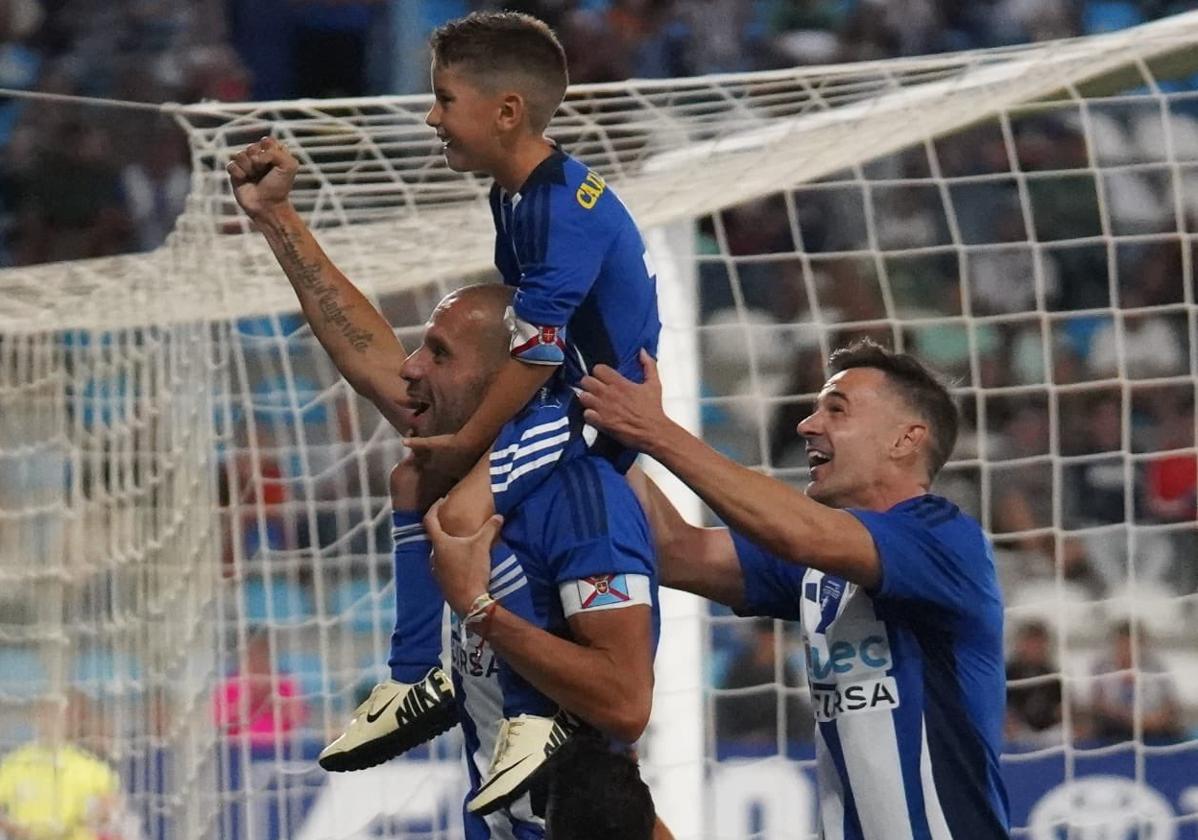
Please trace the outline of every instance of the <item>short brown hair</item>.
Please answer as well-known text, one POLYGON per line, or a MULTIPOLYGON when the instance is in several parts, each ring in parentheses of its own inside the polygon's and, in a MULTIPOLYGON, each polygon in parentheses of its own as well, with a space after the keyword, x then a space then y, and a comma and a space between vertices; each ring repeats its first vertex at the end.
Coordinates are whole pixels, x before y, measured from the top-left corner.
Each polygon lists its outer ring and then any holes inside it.
POLYGON ((430 44, 435 63, 440 67, 461 66, 482 85, 493 87, 497 84, 514 83, 526 100, 532 129, 543 131, 564 97, 569 82, 565 51, 551 28, 544 22, 530 15, 514 12, 475 12, 438 27, 431 35, 430 44))
POLYGON ((834 351, 829 358, 829 375, 855 368, 872 368, 882 371, 898 395, 927 422, 931 436, 928 464, 930 478, 934 478, 947 461, 955 447, 959 426, 959 414, 955 403, 947 387, 935 373, 912 355, 892 351, 867 338, 834 351))

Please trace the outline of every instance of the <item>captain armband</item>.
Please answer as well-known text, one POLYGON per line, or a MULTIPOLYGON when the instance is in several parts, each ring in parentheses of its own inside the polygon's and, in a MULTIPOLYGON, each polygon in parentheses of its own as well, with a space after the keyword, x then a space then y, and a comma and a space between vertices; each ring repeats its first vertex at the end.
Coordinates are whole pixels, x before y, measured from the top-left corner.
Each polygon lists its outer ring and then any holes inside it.
POLYGON ((523 320, 516 315, 513 308, 509 306, 505 314, 505 322, 511 334, 510 352, 512 357, 526 363, 548 365, 559 365, 564 362, 566 345, 566 328, 562 326, 538 326, 523 320))

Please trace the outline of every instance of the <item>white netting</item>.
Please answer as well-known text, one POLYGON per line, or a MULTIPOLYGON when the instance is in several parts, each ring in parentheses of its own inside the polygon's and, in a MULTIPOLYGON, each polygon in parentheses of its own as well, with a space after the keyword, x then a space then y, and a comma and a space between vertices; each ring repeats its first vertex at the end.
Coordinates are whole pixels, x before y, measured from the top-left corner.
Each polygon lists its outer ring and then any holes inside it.
MULTIPOLYGON (((740 460, 800 482, 805 470, 791 434, 833 345, 864 332, 913 349, 960 379, 968 429, 943 485, 997 535, 1012 624, 1038 615, 1050 626, 1052 663, 1016 688, 1066 683, 1062 722, 1048 721, 1007 763, 1024 777, 1047 762, 1072 780, 1101 757, 1128 756, 1128 779, 1149 781, 1194 753, 1180 731, 1150 731, 1174 681, 1183 725, 1198 705, 1192 626, 1195 321, 1191 236, 1198 157, 1197 99, 1171 86, 1198 40, 1198 14, 1115 35, 994 52, 746 75, 608 85, 573 90, 552 135, 607 176, 643 224, 663 275, 665 339, 697 349, 678 358, 696 372, 673 382, 675 411, 702 410, 703 436, 740 460), (1093 687, 1105 686, 1133 711, 1124 745, 1095 751, 1073 730, 1094 717, 1093 687), (1135 677, 1131 683, 1089 677, 1110 622, 1133 605, 1131 660, 1098 666, 1135 677)), ((385 476, 400 454, 393 431, 342 383, 302 322, 275 261, 234 207, 222 169, 233 150, 267 132, 287 141, 304 161, 296 200, 341 269, 377 297, 407 343, 442 291, 489 268, 493 245, 483 181, 449 173, 423 120, 425 97, 173 108, 192 140, 193 194, 167 247, 149 256, 45 266, 0 274, 0 564, 6 580, 0 674, 4 748, 26 739, 41 699, 80 710, 71 733, 114 759, 141 830, 153 838, 455 836, 462 781, 453 761, 407 761, 329 781, 311 758, 384 667, 392 615, 385 476)), ((806 836, 813 802, 803 754, 801 656, 790 637, 719 614, 705 621, 703 672, 669 678, 658 699, 705 698, 701 757, 683 733, 650 740, 646 762, 658 779, 690 769, 662 804, 680 836, 806 836), (715 759, 738 753, 757 756, 745 764, 715 759)), ((1033 814, 1026 790, 1014 796, 1017 825, 1059 817, 1052 801, 1033 814)), ((1160 838, 1184 824, 1166 815, 1160 838)), ((1111 742, 1120 722, 1102 719, 1111 742)))

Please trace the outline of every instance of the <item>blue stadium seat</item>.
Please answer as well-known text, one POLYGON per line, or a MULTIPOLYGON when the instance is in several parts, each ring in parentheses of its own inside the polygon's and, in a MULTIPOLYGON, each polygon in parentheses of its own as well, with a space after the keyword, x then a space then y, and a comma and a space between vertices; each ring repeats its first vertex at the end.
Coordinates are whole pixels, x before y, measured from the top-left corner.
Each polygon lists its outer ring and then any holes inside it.
POLYGON ((322 696, 325 690, 323 683, 324 664, 320 656, 314 652, 302 650, 279 652, 277 659, 279 672, 290 675, 298 681, 302 695, 306 697, 317 697, 322 696))
POLYGON ((331 591, 328 607, 330 616, 340 617, 354 632, 369 633, 374 631, 377 624, 387 628, 393 623, 394 613, 394 600, 393 589, 390 583, 378 591, 372 590, 369 581, 364 578, 355 578, 346 581, 331 591))
POLYGON ((1122 0, 1091 0, 1086 3, 1082 13, 1082 28, 1084 33, 1088 35, 1117 31, 1144 23, 1144 16, 1136 4, 1122 0))
POLYGON ((46 691, 48 687, 48 677, 46 669, 37 651, 29 648, 0 648, 0 697, 12 699, 30 699, 46 691))
POLYGON ((92 697, 102 694, 127 694, 139 690, 139 684, 143 673, 140 661, 134 655, 97 648, 84 648, 76 653, 72 671, 72 680, 76 688, 92 697))
POLYGON ((284 625, 301 623, 313 616, 312 600, 306 588, 297 582, 275 577, 268 582, 259 576, 251 576, 244 581, 242 587, 245 619, 252 624, 284 625))

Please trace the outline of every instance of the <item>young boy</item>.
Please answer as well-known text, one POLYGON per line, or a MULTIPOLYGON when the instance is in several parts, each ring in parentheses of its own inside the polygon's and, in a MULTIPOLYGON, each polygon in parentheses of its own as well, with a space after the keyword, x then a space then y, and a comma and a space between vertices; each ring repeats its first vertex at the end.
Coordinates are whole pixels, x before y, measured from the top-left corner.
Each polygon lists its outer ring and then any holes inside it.
MULTIPOLYGON (((557 465, 590 448, 626 471, 637 454, 582 425, 581 408, 567 389, 545 387, 553 376, 574 387, 594 364, 608 364, 630 377, 640 376, 639 351, 655 354, 660 330, 653 273, 640 235, 628 211, 600 177, 546 139, 543 133, 564 95, 568 79, 564 52, 548 25, 518 13, 476 13, 442 26, 432 35, 434 103, 426 119, 442 141, 447 163, 455 171, 483 171, 496 179, 489 198, 496 228, 495 262, 506 284, 517 288, 507 319, 512 332, 511 355, 468 422, 455 434, 408 438, 406 442, 427 469, 462 479, 442 507, 441 521, 450 534, 472 535, 493 511, 507 514, 557 465)), ((443 598, 429 571, 421 521, 414 513, 410 521, 395 520, 397 563, 397 617, 390 661, 393 678, 378 686, 370 708, 379 709, 394 699, 407 713, 368 718, 364 711, 321 755, 322 767, 345 770, 377 763, 384 743, 393 756, 441 732, 449 679, 439 667, 443 598), (405 565, 399 556, 405 545, 412 545, 413 562, 405 565)), ((524 719, 517 731, 547 738, 556 728, 541 702, 526 701, 528 690, 505 691, 505 717, 524 719)), ((497 749, 489 777, 513 771, 497 749)), ((539 750, 514 745, 512 755, 533 755, 539 750)))

